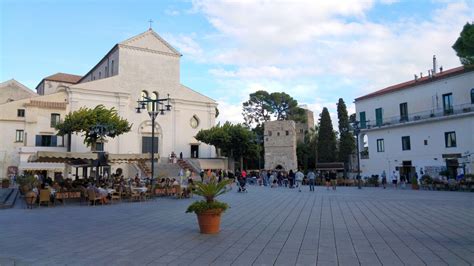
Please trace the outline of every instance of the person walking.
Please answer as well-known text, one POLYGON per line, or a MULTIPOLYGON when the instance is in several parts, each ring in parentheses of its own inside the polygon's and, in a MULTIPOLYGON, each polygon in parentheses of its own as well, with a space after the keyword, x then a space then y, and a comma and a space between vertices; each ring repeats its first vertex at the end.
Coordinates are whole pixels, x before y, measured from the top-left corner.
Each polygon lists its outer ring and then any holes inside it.
POLYGON ((309 182, 310 191, 313 191, 314 193, 314 189, 315 177, 316 179, 315 173, 311 170, 310 170, 307 175, 309 182))
POLYGON ((295 173, 295 178, 297 188, 298 186, 299 192, 301 192, 301 190, 302 182, 304 178, 304 174, 299 170, 295 173))
POLYGON ((386 175, 385 169, 384 171, 383 169, 382 176, 382 183, 383 189, 386 189, 387 180, 386 175))
POLYGON ((329 190, 330 182, 330 177, 328 172, 325 172, 324 175, 326 186, 327 190, 329 190))
POLYGON ((398 179, 395 171, 393 171, 392 176, 392 183, 395 189, 397 189, 397 185, 398 179))
POLYGON ((331 171, 329 175, 330 175, 330 177, 333 191, 334 190, 336 190, 337 182, 337 174, 334 170, 332 171, 331 171))

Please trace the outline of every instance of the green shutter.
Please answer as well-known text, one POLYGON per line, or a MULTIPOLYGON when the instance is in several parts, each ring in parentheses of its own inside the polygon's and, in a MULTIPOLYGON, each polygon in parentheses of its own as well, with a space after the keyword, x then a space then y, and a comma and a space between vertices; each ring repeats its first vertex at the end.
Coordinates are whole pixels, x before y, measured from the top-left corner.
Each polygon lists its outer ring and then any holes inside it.
POLYGON ((362 129, 366 128, 366 116, 365 112, 360 112, 359 116, 360 120, 360 128, 362 129))
POLYGON ((382 108, 378 108, 375 110, 376 116, 376 126, 382 126, 383 122, 382 112, 382 108))

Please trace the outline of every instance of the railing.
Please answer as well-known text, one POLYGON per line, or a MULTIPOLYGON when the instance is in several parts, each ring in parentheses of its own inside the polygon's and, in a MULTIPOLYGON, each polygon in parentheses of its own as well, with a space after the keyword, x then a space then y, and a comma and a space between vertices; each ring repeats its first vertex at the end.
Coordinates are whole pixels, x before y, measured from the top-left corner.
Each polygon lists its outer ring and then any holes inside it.
POLYGON ((408 116, 404 116, 384 117, 381 125, 376 123, 378 121, 366 121, 366 127, 361 129, 367 129, 388 126, 402 124, 409 122, 427 120, 425 119, 430 119, 444 117, 466 113, 474 112, 474 104, 470 103, 458 105, 452 107, 448 109, 444 109, 443 107, 437 108, 430 110, 414 113, 409 113, 408 116))

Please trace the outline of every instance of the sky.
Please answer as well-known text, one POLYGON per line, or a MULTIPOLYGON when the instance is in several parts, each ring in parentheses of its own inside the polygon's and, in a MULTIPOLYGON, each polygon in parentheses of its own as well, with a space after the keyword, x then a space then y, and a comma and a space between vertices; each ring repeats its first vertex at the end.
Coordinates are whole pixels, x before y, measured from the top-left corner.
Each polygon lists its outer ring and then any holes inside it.
POLYGON ((242 102, 248 100, 249 94, 258 90, 273 92, 284 91, 313 111, 316 121, 323 107, 328 107, 335 125, 337 100, 342 97, 348 106, 349 114, 355 111, 353 102, 356 97, 411 79, 422 71, 425 76, 432 65, 432 58, 434 54, 445 70, 461 65, 452 47, 464 24, 474 21, 474 1, 421 1, 401 0, 320 1, 312 0, 258 1, 242 0, 238 1, 202 0, 191 1, 87 0, 0 0, 0 83, 13 78, 32 89, 45 77, 58 72, 84 75, 117 43, 147 30, 151 19, 154 30, 183 54, 181 61, 181 83, 215 99, 219 104, 219 121, 242 122, 242 102))

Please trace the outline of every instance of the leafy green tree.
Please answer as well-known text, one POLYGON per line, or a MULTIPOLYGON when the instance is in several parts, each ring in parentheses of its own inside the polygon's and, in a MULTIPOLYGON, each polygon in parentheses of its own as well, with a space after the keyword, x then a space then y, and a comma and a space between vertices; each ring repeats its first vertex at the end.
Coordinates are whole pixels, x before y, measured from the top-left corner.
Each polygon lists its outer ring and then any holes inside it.
POLYGON ((270 99, 271 113, 275 116, 277 120, 293 120, 297 122, 306 122, 305 112, 303 108, 298 107, 298 102, 289 95, 284 92, 275 92, 270 94, 270 99))
POLYGON ((316 128, 311 128, 305 135, 303 142, 297 142, 297 159, 299 168, 306 170, 315 168, 317 149, 317 132, 316 128))
POLYGON ((265 91, 261 90, 249 95, 249 100, 243 103, 243 115, 246 126, 257 125, 262 125, 265 121, 269 121, 273 116, 277 120, 294 120, 298 122, 306 122, 306 118, 304 109, 298 107, 298 102, 289 95, 283 92, 275 92, 270 94, 265 91))
POLYGON ((63 122, 56 125, 55 127, 58 131, 58 135, 61 136, 74 134, 81 134, 84 138, 84 142, 87 146, 91 146, 94 151, 95 149, 95 144, 99 141, 103 141, 108 137, 112 138, 128 132, 131 130, 131 126, 128 121, 120 117, 115 108, 108 109, 103 105, 99 105, 94 108, 89 108, 83 107, 76 111, 67 114, 63 122), (99 125, 105 129, 103 132, 99 133, 93 128, 99 125))
POLYGON ((460 59, 461 63, 465 66, 469 66, 470 67, 474 66, 474 23, 466 23, 461 31, 460 36, 453 45, 452 48, 456 51, 457 55, 460 59))
POLYGON ((243 169, 243 158, 258 158, 260 150, 259 146, 256 142, 256 135, 249 128, 239 124, 234 125, 228 122, 221 126, 220 124, 209 129, 199 131, 195 137, 197 140, 207 144, 212 145, 220 149, 223 155, 233 158, 236 158, 240 160, 240 168, 243 169))
POLYGON ((317 150, 318 162, 335 162, 337 158, 336 134, 333 129, 332 123, 328 109, 324 107, 320 116, 318 129, 318 137, 317 150))
POLYGON ((266 121, 270 120, 270 116, 272 112, 271 107, 271 98, 269 93, 263 90, 259 90, 249 95, 249 100, 243 103, 243 115, 246 126, 250 126, 256 124, 257 126, 262 124, 266 121))
POLYGON ((347 163, 349 160, 350 156, 354 150, 355 144, 354 137, 350 131, 351 127, 350 129, 349 119, 346 106, 344 101, 341 97, 337 103, 337 107, 339 134, 339 147, 338 151, 339 153, 338 160, 347 163))

